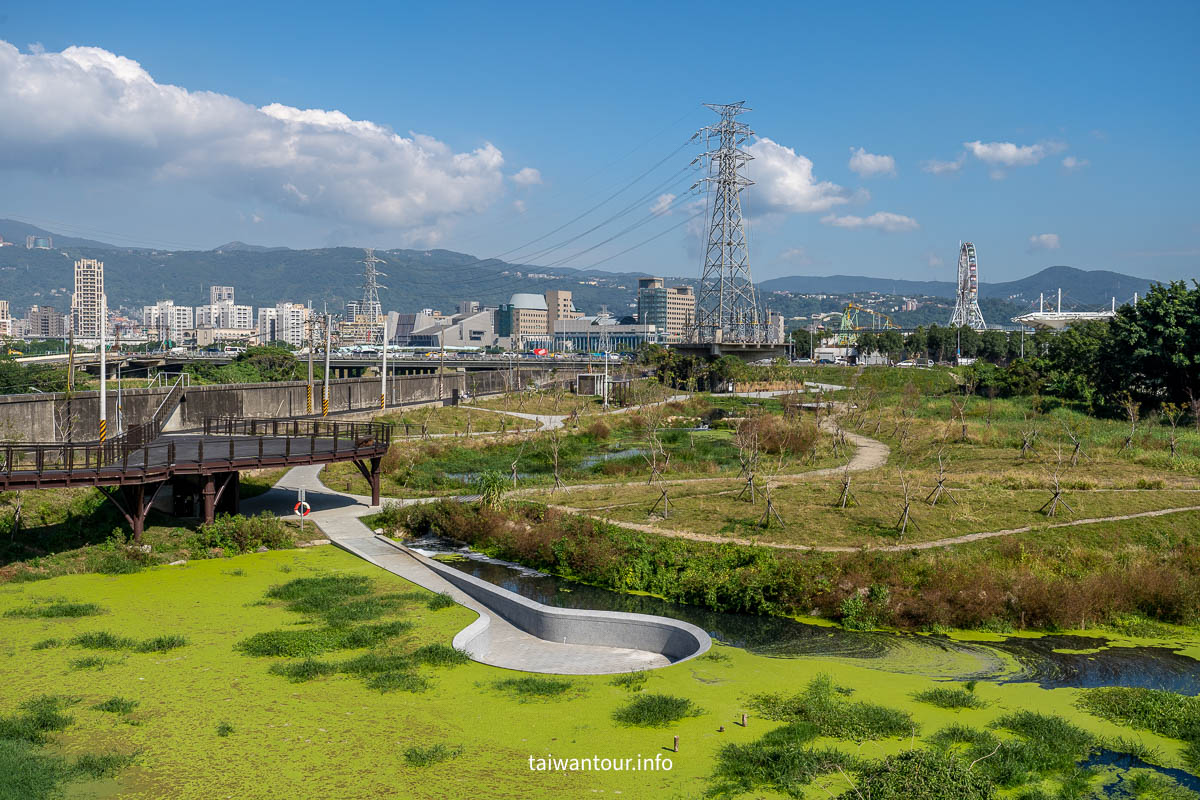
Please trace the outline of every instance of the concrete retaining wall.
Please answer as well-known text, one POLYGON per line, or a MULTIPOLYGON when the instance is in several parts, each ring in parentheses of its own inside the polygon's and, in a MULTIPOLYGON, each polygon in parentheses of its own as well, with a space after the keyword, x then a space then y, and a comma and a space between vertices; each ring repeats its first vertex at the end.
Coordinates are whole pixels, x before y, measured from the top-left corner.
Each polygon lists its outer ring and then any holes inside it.
MULTIPOLYGON (((206 417, 229 416, 260 418, 305 416, 306 412, 306 381, 255 384, 227 384, 188 387, 179 408, 167 424, 168 431, 199 428, 206 417)), ((70 419, 74 441, 95 440, 98 436, 99 392, 77 392, 69 400, 61 393, 0 396, 0 438, 16 441, 35 442, 62 442, 70 419)), ((504 391, 513 378, 507 370, 436 375, 392 376, 388 383, 388 406, 398 406, 454 400, 463 394, 482 395, 504 391)), ((381 389, 379 377, 330 380, 330 413, 378 409, 381 389)), ((168 393, 167 388, 122 389, 121 404, 127 425, 147 421, 168 393)), ((549 369, 522 369, 518 381, 543 381, 551 375, 549 369)), ((111 432, 117 419, 117 392, 111 389, 107 395, 107 414, 111 432)), ((313 406, 319 413, 321 384, 315 386, 313 406)))
MULTIPOLYGON (((711 639, 702 629, 689 623, 668 618, 640 614, 550 607, 536 602, 430 559, 421 558, 422 563, 468 595, 519 629, 544 640, 568 644, 593 645, 635 649, 662 654, 673 663, 697 657, 711 648, 711 639)), ((472 653, 488 647, 488 627, 477 622, 456 636, 455 646, 472 653)))

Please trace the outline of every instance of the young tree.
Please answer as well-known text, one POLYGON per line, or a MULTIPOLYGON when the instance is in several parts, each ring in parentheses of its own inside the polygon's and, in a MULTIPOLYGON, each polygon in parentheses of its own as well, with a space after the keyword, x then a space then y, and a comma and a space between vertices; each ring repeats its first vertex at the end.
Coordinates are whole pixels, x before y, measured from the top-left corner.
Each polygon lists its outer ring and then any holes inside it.
POLYGON ((1062 489, 1060 481, 1060 474, 1062 467, 1062 454, 1060 449, 1057 453, 1058 458, 1056 466, 1051 476, 1052 490, 1052 497, 1038 510, 1050 517, 1056 516, 1059 504, 1066 508, 1068 512, 1074 513, 1072 509, 1062 496, 1062 489))
POLYGON ((946 477, 946 463, 944 463, 942 451, 939 448, 938 457, 938 472, 936 485, 930 494, 926 497, 926 502, 935 507, 939 499, 944 495, 958 506, 958 502, 949 488, 945 486, 946 477))
POLYGON ((1130 393, 1125 392, 1121 401, 1121 405, 1130 424, 1130 429, 1120 449, 1122 451, 1131 447, 1136 433, 1140 417, 1140 403, 1134 399, 1130 393))
POLYGON ((1178 425, 1184 415, 1185 411, 1182 405, 1174 403, 1164 403, 1161 408, 1161 414, 1167 421, 1170 426, 1170 431, 1168 440, 1169 444, 1171 458, 1175 458, 1177 453, 1178 437, 1178 425))
POLYGON ((895 527, 898 532, 898 536, 901 542, 906 534, 907 528, 910 523, 919 530, 919 526, 910 515, 911 502, 914 486, 910 478, 905 472, 903 467, 898 467, 898 473, 901 484, 903 499, 902 513, 895 527))

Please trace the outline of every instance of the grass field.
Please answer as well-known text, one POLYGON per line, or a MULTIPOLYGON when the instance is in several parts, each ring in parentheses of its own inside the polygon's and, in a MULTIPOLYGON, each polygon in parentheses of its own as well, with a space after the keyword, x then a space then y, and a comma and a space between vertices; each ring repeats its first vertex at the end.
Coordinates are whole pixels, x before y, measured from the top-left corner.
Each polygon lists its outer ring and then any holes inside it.
MULTIPOLYGON (((45 694, 79 699, 66 710, 74 720, 37 752, 74 758, 86 753, 133 757, 109 777, 70 783, 71 796, 145 798, 405 797, 566 798, 598 794, 640 798, 700 797, 722 786, 734 797, 778 797, 785 778, 800 797, 835 797, 870 769, 867 762, 918 747, 951 724, 979 730, 1029 708, 1061 717, 1090 741, 1125 737, 1157 752, 1149 760, 1181 767, 1181 741, 1106 721, 1076 708, 1078 689, 1043 690, 1031 684, 977 685, 981 708, 949 709, 918 700, 913 695, 946 685, 913 676, 820 659, 772 659, 721 646, 710 655, 632 680, 603 676, 563 678, 569 689, 511 683, 519 674, 474 663, 443 667, 417 656, 445 643, 474 616, 458 606, 430 612, 421 600, 428 593, 331 547, 240 556, 119 576, 77 575, 0 587, 0 716, 13 714, 26 699, 45 694), (305 658, 251 656, 238 647, 252 638, 319 629, 318 616, 383 597, 399 597, 374 624, 396 619, 411 626, 371 649, 328 651, 314 660, 349 666, 408 652, 424 688, 381 684, 376 688, 353 671, 294 670, 297 681, 272 665, 301 665, 305 658), (567 772, 530 770, 530 758, 669 757, 674 765, 669 772, 567 772), (330 574, 365 577, 371 588, 341 599, 270 591, 272 586, 330 574), (774 768, 779 749, 841 753, 847 773, 814 771, 811 783, 795 783, 796 773, 774 768), (164 652, 90 650, 68 642, 89 630, 138 641, 178 634, 187 643, 164 652), (98 605, 102 613, 70 618, 4 617, 4 612, 50 600, 98 605), (791 698, 807 690, 814 703, 804 712, 821 730, 800 733, 788 699, 766 720, 761 697, 791 698), (69 663, 88 656, 102 660, 100 668, 72 669, 69 663), (859 726, 829 726, 829 708, 859 726), (732 764, 766 764, 749 778, 732 764), (884 706, 884 712, 868 712, 862 703, 884 706), (748 728, 738 725, 742 712, 750 712, 748 728), (832 683, 817 680, 822 672, 836 675, 832 683), (679 736, 679 753, 664 750, 679 736)), ((1064 780, 1079 778, 1053 765, 1012 787, 1056 790, 1064 780)), ((992 734, 1017 745, 1034 730, 997 728, 992 734)), ((1092 787, 1118 779, 1110 772, 1087 779, 1092 787)), ((0 773, 0 794, 14 775, 0 773)))

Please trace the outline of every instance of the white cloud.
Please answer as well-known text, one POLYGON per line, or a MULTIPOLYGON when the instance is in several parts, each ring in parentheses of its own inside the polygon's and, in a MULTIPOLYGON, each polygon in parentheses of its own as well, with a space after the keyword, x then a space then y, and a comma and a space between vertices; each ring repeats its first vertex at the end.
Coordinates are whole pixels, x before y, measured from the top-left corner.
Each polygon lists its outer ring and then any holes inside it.
POLYGON ((503 192, 502 153, 488 142, 469 152, 457 152, 441 141, 420 133, 401 136, 374 122, 352 119, 340 111, 295 108, 276 103, 258 108, 231 96, 159 83, 136 62, 97 47, 70 47, 59 53, 25 53, 0 40, 0 118, 8 122, 0 126, 0 169, 27 169, 69 175, 104 174, 145 180, 198 182, 222 193, 254 197, 291 211, 365 227, 404 231, 409 238, 437 239, 445 225, 458 216, 482 211, 503 192))
POLYGON ((927 264, 931 267, 939 267, 944 265, 944 260, 936 253, 930 250, 926 255, 927 264))
POLYGON ((1067 156, 1062 161, 1062 166, 1069 171, 1074 171, 1082 169, 1088 166, 1090 163, 1087 159, 1083 159, 1072 156, 1067 156))
POLYGON ((835 206, 849 202, 850 196, 845 188, 828 181, 817 181, 813 174, 813 161, 765 137, 757 140, 747 151, 755 158, 749 172, 758 185, 747 197, 764 208, 768 212, 808 213, 826 211, 835 206))
POLYGON ((920 227, 917 221, 910 217, 889 212, 878 212, 866 217, 850 215, 838 216, 831 214, 820 219, 823 224, 845 228, 872 228, 887 232, 901 232, 914 230, 920 227))
POLYGON ((525 186, 537 185, 542 184, 542 177, 539 170, 531 167, 526 167, 511 176, 511 180, 518 185, 525 186))
POLYGON ((980 160, 991 165, 1006 167, 1029 166, 1039 163, 1046 155, 1063 150, 1062 143, 1051 142, 1028 145, 1019 145, 1009 142, 984 142, 978 141, 964 143, 964 147, 973 155, 980 160))
POLYGON ((1056 250, 1060 248, 1060 239, 1058 234, 1050 233, 1034 235, 1029 238, 1029 252, 1052 250, 1056 250))
POLYGON ((922 170, 928 173, 935 174, 951 174, 959 172, 965 163, 965 154, 960 154, 954 161, 945 161, 933 159, 927 161, 922 164, 922 170))
POLYGON ((259 224, 263 222, 264 218, 258 213, 253 213, 250 218, 251 222, 255 224, 259 224))
POLYGON ((658 196, 649 209, 651 213, 657 216, 667 215, 671 214, 671 204, 675 201, 677 196, 671 193, 665 193, 658 196))
POLYGON ((804 247, 794 247, 783 252, 778 256, 777 261, 782 261, 800 264, 809 264, 812 260, 804 247))
POLYGON ((513 201, 513 207, 518 213, 523 214, 527 211, 526 204, 523 200, 518 200, 513 201))
POLYGON ((870 177, 880 175, 896 175, 895 162, 893 156, 868 153, 862 148, 855 148, 850 149, 852 155, 849 160, 849 168, 862 177, 870 177))

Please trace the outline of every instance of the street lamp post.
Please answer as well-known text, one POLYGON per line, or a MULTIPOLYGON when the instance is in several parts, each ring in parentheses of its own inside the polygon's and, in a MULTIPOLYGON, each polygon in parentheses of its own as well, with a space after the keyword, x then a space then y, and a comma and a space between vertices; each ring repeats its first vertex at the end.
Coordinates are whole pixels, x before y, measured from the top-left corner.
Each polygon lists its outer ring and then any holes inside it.
POLYGON ((608 363, 610 354, 608 350, 604 350, 604 375, 603 398, 603 406, 606 410, 609 405, 609 378, 608 363))
POLYGON ((329 408, 329 393, 330 369, 331 347, 331 324, 330 315, 326 312, 325 319, 325 331, 326 335, 325 350, 325 364, 322 394, 322 417, 328 416, 329 408))
POLYGON ((106 303, 106 298, 102 293, 100 305, 99 344, 100 378, 99 401, 99 440, 103 442, 107 439, 106 374, 105 331, 106 303))
POLYGON ((381 393, 380 408, 386 409, 387 385, 387 352, 388 348, 387 319, 386 314, 382 319, 383 334, 382 345, 381 393))

